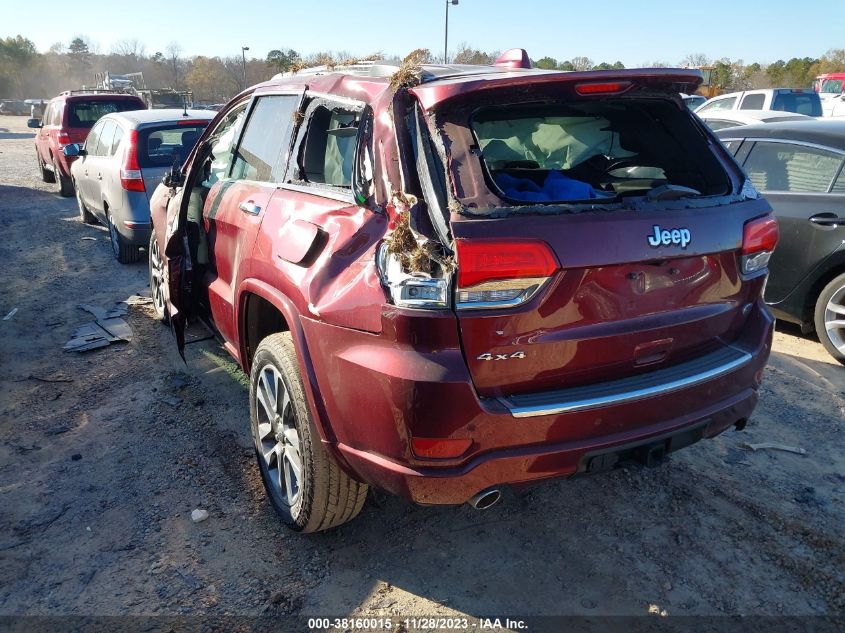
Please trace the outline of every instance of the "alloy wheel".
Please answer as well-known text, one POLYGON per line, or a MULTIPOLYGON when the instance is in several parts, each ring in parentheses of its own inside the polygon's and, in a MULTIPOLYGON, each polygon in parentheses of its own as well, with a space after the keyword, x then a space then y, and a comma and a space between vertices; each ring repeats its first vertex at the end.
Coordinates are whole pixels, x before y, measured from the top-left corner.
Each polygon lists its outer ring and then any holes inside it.
POLYGON ((155 309, 157 314, 163 315, 165 308, 164 281, 164 269, 157 240, 153 234, 150 244, 149 256, 150 268, 150 289, 155 309))
POLYGON ((299 498, 302 478, 302 462, 299 433, 296 427, 294 412, 290 396, 279 370, 269 363, 261 369, 256 394, 258 425, 257 447, 268 471, 270 485, 281 501, 288 506, 294 506, 299 498))
POLYGON ((845 354, 845 285, 835 291, 825 306, 824 317, 824 326, 828 337, 830 341, 841 353, 845 354))

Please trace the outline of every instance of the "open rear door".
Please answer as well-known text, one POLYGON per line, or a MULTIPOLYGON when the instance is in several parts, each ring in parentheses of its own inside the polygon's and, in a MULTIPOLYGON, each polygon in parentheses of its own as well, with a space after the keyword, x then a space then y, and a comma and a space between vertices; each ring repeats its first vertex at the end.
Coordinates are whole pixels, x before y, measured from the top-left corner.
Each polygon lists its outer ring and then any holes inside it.
POLYGON ((183 204, 187 186, 183 186, 168 202, 164 254, 167 289, 167 307, 170 326, 176 340, 178 350, 184 361, 185 332, 188 308, 191 304, 193 287, 193 263, 186 229, 187 221, 187 204, 183 204))

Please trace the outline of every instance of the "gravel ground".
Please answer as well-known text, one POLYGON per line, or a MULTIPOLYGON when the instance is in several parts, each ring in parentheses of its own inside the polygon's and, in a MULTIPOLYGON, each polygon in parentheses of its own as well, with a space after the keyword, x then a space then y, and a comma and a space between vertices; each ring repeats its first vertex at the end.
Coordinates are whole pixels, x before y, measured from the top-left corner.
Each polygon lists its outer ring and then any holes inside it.
POLYGON ((467 507, 425 508, 374 492, 358 520, 328 533, 299 537, 282 528, 266 502, 250 446, 245 379, 214 340, 189 344, 187 366, 180 361, 168 331, 153 320, 147 306, 131 306, 127 318, 135 339, 81 355, 61 351, 75 328, 91 319, 77 304, 108 306, 147 289, 146 262, 122 267, 112 258, 106 230, 80 223, 74 199, 63 199, 36 175, 32 136, 23 117, 0 117, 0 317, 19 309, 0 329, 0 615, 263 615, 267 616, 430 615, 642 615, 655 611, 672 615, 845 615, 845 459, 843 453, 845 369, 829 359, 817 342, 780 325, 758 407, 745 432, 730 432, 677 453, 661 468, 619 470, 605 475, 551 483, 480 513, 467 507), (775 442, 807 449, 807 455, 743 449, 745 442, 775 442), (211 518, 195 525, 189 516, 196 507, 208 510, 211 518))

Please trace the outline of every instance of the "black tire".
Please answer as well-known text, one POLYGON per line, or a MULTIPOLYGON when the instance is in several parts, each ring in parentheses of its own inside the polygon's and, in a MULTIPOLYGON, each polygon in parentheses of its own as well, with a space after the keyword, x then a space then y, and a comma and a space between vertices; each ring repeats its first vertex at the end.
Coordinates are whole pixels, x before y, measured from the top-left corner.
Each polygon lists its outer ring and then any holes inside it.
POLYGON ((74 181, 74 187, 81 221, 86 224, 97 224, 97 219, 86 207, 82 199, 78 188, 74 181))
POLYGON ((58 182, 59 186, 59 192, 62 197, 70 197, 74 195, 74 188, 72 180, 69 176, 64 176, 61 172, 57 162, 54 157, 53 163, 55 182, 58 182))
POLYGON ((829 282, 821 292, 817 300, 814 315, 814 322, 817 335, 820 341, 828 353, 840 363, 845 364, 845 274, 841 274, 829 282))
POLYGON ((106 212, 111 245, 115 258, 122 264, 130 264, 139 261, 140 257, 139 247, 135 245, 128 243, 122 235, 116 230, 112 217, 107 208, 106 212))
POLYGON ((293 530, 307 533, 325 530, 350 521, 361 511, 367 496, 368 486, 349 477, 325 449, 311 417, 298 369, 297 357, 290 332, 271 334, 260 342, 253 360, 250 381, 250 418, 257 459, 263 482, 272 506, 284 522, 293 530), (298 459, 300 473, 297 481, 293 464, 298 459), (268 409, 275 412, 275 421, 269 421, 268 409), (271 468, 274 461, 278 467, 271 468))
POLYGON ((169 316, 166 305, 167 290, 167 286, 164 279, 164 261, 161 256, 159 247, 155 237, 155 231, 152 229, 148 250, 150 294, 153 300, 153 306, 156 318, 164 324, 169 324, 169 316))
POLYGON ((41 176, 43 182, 48 183, 55 183, 55 176, 53 172, 46 168, 37 151, 36 152, 36 157, 41 176))

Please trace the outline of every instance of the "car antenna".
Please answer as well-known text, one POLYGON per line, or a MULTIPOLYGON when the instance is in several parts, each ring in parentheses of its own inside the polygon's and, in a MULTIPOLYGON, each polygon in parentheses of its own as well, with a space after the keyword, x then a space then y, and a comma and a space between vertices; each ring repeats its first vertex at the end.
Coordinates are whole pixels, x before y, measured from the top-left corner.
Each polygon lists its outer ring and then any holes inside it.
POLYGON ((183 117, 188 117, 189 115, 187 111, 187 99, 185 98, 183 98, 183 117))

